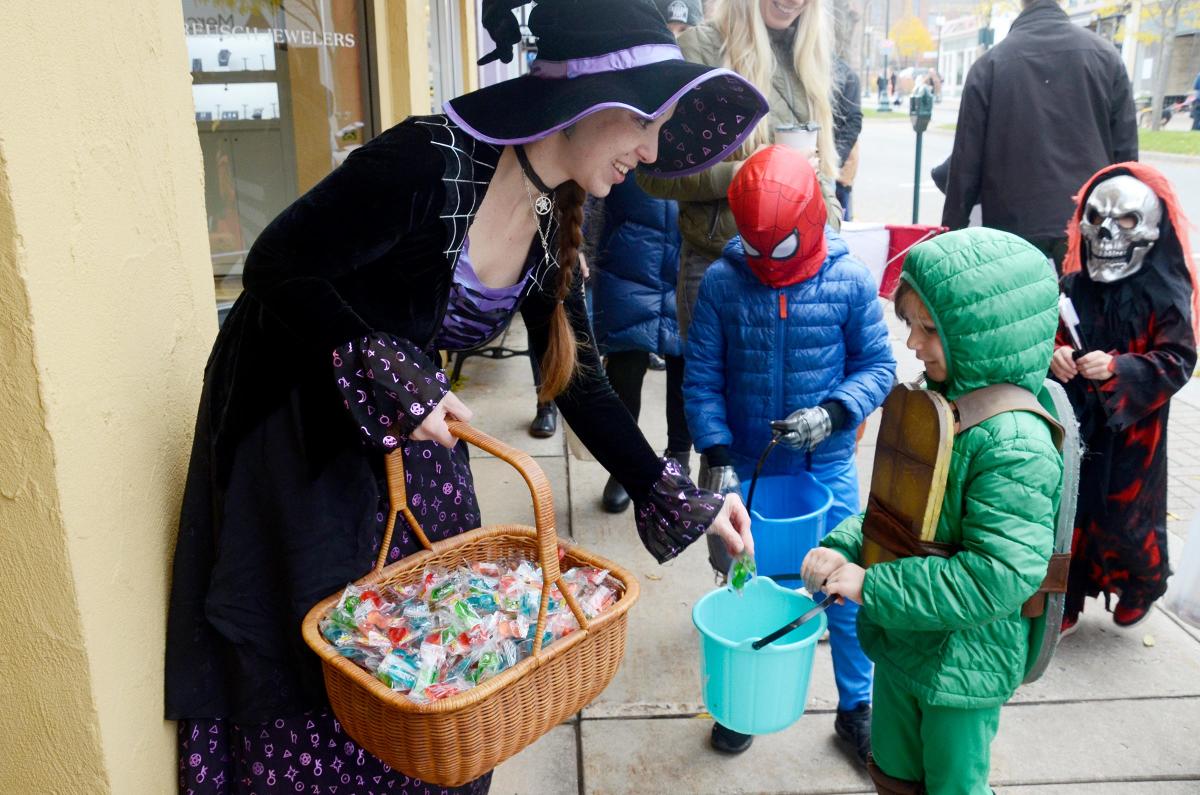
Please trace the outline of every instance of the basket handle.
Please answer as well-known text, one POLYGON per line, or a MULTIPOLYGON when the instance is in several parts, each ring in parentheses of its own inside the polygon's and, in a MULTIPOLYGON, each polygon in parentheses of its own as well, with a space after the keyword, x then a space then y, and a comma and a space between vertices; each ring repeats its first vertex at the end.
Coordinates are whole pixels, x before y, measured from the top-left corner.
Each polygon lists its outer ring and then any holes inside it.
MULTIPOLYGON (((452 435, 485 451, 506 462, 520 473, 531 493, 538 544, 538 561, 543 573, 543 583, 534 646, 534 654, 540 653, 552 587, 557 584, 582 630, 588 630, 588 620, 563 582, 560 569, 552 489, 543 471, 531 456, 459 420, 448 420, 447 427, 452 435)), ((384 458, 390 506, 390 515, 374 569, 377 574, 385 566, 395 526, 401 515, 425 550, 434 547, 409 508, 406 491, 402 449, 398 447, 384 458)))

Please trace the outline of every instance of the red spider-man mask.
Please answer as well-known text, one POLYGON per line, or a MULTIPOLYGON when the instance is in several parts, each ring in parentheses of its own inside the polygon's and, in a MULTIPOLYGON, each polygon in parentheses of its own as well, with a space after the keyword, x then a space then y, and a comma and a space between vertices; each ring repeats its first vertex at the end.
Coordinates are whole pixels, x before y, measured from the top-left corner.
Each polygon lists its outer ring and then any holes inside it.
POLYGON ((728 191, 728 198, 743 244, 749 266, 760 281, 769 286, 779 288, 798 283, 815 275, 826 258, 827 248, 824 233, 827 211, 816 174, 805 156, 795 150, 775 144, 755 154, 738 171, 728 191))

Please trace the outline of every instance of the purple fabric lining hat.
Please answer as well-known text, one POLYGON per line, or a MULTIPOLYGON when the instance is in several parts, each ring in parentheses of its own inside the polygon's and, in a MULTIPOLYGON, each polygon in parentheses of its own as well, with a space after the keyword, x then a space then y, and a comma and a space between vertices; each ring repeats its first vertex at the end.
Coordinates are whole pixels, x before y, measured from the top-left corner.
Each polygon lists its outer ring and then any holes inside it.
MULTIPOLYGON (((542 138, 569 126, 588 114, 607 108, 625 108, 649 119, 657 118, 675 104, 675 114, 662 128, 657 161, 640 167, 655 176, 683 176, 705 170, 734 152, 768 110, 767 102, 751 84, 732 71, 684 61, 653 0, 540 0, 529 16, 529 29, 538 39, 538 55, 529 74, 460 96, 445 103, 444 110, 456 124, 477 139, 500 145, 525 143, 542 138)), ((512 60, 511 47, 521 39, 512 9, 524 4, 521 0, 485 0, 482 21, 497 42, 497 50, 479 61, 512 60)))

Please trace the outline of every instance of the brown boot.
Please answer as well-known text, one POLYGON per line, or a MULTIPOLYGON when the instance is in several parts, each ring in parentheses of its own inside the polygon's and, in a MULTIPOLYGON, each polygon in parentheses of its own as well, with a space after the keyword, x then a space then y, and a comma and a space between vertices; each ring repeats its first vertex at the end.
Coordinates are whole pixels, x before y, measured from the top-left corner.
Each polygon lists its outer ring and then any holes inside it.
POLYGON ((869 755, 867 763, 868 772, 880 795, 923 795, 926 791, 921 781, 914 781, 898 779, 890 776, 883 772, 875 762, 873 755, 869 755))

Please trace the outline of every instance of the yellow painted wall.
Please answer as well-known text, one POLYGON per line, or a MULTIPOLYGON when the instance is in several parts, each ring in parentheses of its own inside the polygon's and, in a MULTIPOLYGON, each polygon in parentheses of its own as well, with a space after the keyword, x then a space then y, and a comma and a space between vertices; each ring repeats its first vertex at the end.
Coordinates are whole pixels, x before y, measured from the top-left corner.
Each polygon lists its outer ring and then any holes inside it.
POLYGON ((201 159, 194 125, 180 3, 122 0, 40 4, 6 16, 0 53, 0 308, 0 588, 0 622, 9 638, 0 649, 0 792, 168 793, 174 789, 174 726, 162 720, 162 666, 168 569, 203 365, 216 328, 205 225, 201 159))
POLYGON ((478 38, 476 30, 476 0, 459 0, 459 12, 460 26, 459 39, 462 43, 463 77, 464 75, 463 88, 464 93, 476 90, 479 86, 479 72, 476 61, 479 57, 478 50, 478 38))
POLYGON ((288 63, 291 116, 297 175, 297 196, 305 193, 329 173, 332 167, 330 147, 331 138, 329 116, 330 111, 326 88, 319 79, 321 53, 317 47, 288 47, 286 55, 288 63))
POLYGON ((382 129, 386 129, 412 115, 426 115, 431 113, 429 74, 428 37, 429 16, 425 0, 374 0, 375 42, 377 63, 379 115, 382 129))

